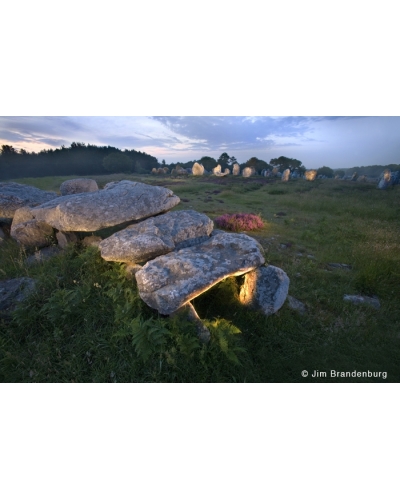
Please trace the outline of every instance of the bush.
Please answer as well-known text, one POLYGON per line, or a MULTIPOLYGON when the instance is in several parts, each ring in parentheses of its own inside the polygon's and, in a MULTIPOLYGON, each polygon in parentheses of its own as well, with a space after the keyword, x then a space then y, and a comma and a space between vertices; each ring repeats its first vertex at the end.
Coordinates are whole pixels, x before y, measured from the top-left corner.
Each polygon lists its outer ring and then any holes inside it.
POLYGON ((248 231, 260 229, 264 228, 264 223, 259 215, 251 214, 240 213, 238 214, 225 214, 216 218, 215 223, 221 228, 226 229, 232 231, 248 231))

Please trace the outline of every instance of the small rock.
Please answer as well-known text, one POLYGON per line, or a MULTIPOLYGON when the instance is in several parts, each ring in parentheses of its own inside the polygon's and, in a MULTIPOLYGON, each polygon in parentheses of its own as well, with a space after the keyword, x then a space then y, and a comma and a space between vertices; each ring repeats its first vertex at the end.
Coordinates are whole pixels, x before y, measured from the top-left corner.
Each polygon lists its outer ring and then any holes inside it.
POLYGON ((370 297, 358 295, 344 295, 343 298, 344 301, 347 301, 357 305, 362 304, 370 305, 376 309, 380 309, 380 302, 378 298, 376 297, 370 297))
POLYGON ((26 277, 23 277, 0 281, 0 317, 8 319, 19 303, 23 301, 28 295, 34 291, 36 284, 36 280, 26 277))
POLYGON ((75 244, 78 240, 78 239, 77 235, 73 232, 66 232, 60 231, 56 233, 56 237, 60 248, 64 249, 70 244, 75 244))
POLYGON ((350 270, 353 268, 350 265, 338 263, 328 263, 328 266, 334 268, 344 269, 346 270, 350 270))
POLYGON ((29 256, 25 261, 27 265, 31 265, 35 264, 40 263, 53 257, 57 255, 63 251, 60 248, 56 246, 51 246, 53 247, 47 247, 40 250, 29 256))
POLYGON ((315 260, 315 256, 314 256, 310 254, 306 256, 308 257, 306 258, 313 260, 315 260))
POLYGON ((295 298, 289 295, 287 297, 288 303, 288 307, 293 310, 299 312, 300 314, 304 314, 306 311, 306 307, 302 302, 295 298))

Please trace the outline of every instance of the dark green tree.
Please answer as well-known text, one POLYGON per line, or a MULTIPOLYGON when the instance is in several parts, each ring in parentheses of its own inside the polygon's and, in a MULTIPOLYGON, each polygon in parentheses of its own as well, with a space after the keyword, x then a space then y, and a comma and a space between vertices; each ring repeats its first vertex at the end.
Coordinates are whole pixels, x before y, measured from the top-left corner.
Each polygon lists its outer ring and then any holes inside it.
POLYGON ((335 174, 335 172, 330 167, 324 166, 317 170, 317 175, 323 175, 329 178, 333 178, 335 174))
POLYGON ((114 173, 128 173, 132 171, 133 167, 133 162, 126 154, 122 153, 111 153, 103 159, 103 166, 106 171, 114 173))
POLYGON ((215 167, 217 166, 217 162, 214 158, 207 156, 205 156, 198 160, 199 163, 203 165, 206 170, 210 171, 215 167))
POLYGON ((279 171, 282 172, 288 168, 293 172, 295 170, 305 170, 304 168, 302 169, 302 162, 296 159, 288 158, 289 157, 280 156, 279 158, 271 159, 269 164, 275 167, 279 167, 279 171))
POLYGON ((225 152, 221 154, 217 161, 218 164, 221 165, 222 169, 223 169, 229 166, 230 162, 230 156, 225 152))

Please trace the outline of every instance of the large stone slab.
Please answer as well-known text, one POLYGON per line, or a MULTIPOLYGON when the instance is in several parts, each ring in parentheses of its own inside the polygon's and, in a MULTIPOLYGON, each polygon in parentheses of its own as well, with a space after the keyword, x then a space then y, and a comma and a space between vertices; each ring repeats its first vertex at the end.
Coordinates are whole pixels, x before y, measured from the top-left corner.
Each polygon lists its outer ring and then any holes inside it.
POLYGON ((94 192, 64 196, 34 208, 32 211, 36 219, 62 231, 95 231, 103 228, 110 227, 126 222, 142 219, 168 211, 181 201, 170 189, 125 180, 107 184, 104 189, 94 192))
POLYGON ((230 276, 239 276, 255 269, 265 262, 262 248, 256 240, 244 234, 237 234, 220 232, 204 243, 167 254, 156 258, 148 263, 135 275, 140 295, 144 302, 161 313, 167 315, 172 313, 220 281, 230 276))
POLYGON ((58 197, 57 193, 42 190, 35 187, 12 182, 0 182, 0 218, 13 218, 16 210, 27 205, 33 206, 38 205, 58 197))
POLYGON ((103 240, 99 245, 102 257, 107 261, 126 262, 142 262, 170 252, 182 246, 189 246, 201 242, 210 235, 213 229, 213 222, 205 215, 192 210, 185 210, 165 214, 147 219, 118 232, 103 240))
POLYGON ((275 266, 270 265, 266 267, 261 267, 245 275, 245 279, 240 291, 239 298, 243 304, 254 309, 262 311, 267 316, 275 313, 281 308, 287 297, 288 293, 290 280, 286 273, 281 269, 275 266))

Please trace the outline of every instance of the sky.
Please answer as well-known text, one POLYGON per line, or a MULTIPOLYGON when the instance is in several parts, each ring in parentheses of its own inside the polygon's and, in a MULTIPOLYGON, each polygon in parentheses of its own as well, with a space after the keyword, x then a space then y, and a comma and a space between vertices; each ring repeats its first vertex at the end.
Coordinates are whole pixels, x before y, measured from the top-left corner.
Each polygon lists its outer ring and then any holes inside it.
POLYGON ((23 148, 30 152, 70 145, 73 141, 100 145, 109 145, 122 149, 133 149, 153 155, 160 161, 172 162, 197 160, 204 156, 219 157, 224 151, 242 163, 254 156, 268 162, 273 158, 284 156, 298 159, 308 168, 330 167, 334 169, 381 164, 400 163, 400 116, 327 116, 131 116, 127 117, 121 116, 11 116, 0 118, 0 145, 9 144, 18 149, 23 148))

